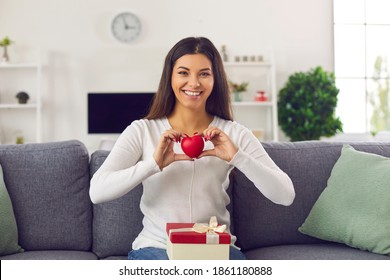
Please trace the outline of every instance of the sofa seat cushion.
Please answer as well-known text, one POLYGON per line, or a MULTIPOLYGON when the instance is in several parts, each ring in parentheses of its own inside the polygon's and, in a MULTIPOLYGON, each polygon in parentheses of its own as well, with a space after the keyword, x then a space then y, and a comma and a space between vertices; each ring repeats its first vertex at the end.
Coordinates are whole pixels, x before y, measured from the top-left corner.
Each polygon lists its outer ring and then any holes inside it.
POLYGON ((91 252, 83 251, 58 250, 44 250, 42 251, 28 251, 21 253, 14 254, 6 256, 0 257, 1 260, 94 260, 98 259, 96 255, 91 252))
POLYGON ((311 244, 289 245, 272 246, 255 249, 244 252, 247 258, 251 260, 259 259, 260 260, 390 260, 389 256, 364 251, 347 246, 343 244, 333 243, 328 243, 324 244, 311 244))
POLYGON ((125 256, 110 256, 103 259, 101 260, 128 260, 128 256, 127 255, 125 256))

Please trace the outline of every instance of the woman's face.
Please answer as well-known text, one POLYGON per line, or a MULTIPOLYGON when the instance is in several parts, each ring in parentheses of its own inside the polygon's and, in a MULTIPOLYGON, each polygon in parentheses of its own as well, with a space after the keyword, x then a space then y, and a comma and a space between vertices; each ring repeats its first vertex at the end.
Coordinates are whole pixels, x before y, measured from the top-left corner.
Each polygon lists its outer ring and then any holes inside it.
POLYGON ((204 54, 189 54, 181 57, 177 60, 173 68, 171 80, 171 85, 176 98, 176 106, 182 106, 189 109, 196 110, 205 110, 207 98, 209 97, 212 91, 214 83, 214 76, 212 70, 212 63, 204 54))

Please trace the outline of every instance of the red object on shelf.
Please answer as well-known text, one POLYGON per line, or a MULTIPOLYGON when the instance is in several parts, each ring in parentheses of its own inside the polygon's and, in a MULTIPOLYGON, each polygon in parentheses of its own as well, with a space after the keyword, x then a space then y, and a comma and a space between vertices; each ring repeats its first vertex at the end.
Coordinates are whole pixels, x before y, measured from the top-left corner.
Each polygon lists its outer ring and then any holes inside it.
POLYGON ((257 91, 257 93, 255 99, 256 101, 263 102, 268 101, 268 97, 265 95, 265 91, 257 91))

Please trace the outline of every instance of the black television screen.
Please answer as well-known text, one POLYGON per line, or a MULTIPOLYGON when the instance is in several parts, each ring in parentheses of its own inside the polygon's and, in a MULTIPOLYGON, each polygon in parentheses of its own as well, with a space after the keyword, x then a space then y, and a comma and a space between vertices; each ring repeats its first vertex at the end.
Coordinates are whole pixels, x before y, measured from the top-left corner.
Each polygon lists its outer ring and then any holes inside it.
POLYGON ((154 93, 88 93, 88 133, 93 134, 113 134, 122 133, 125 128, 133 121, 145 117, 149 110, 154 93))

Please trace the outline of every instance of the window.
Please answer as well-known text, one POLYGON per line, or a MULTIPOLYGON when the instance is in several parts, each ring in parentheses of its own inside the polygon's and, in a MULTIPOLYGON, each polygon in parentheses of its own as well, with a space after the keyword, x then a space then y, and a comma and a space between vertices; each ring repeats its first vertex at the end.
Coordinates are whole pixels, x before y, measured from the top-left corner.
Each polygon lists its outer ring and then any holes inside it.
POLYGON ((338 98, 338 104, 336 112, 343 122, 344 133, 364 133, 368 132, 375 133, 385 130, 390 130, 390 14, 390 0, 334 0, 334 33, 335 55, 335 73, 337 86, 340 90, 338 98))

